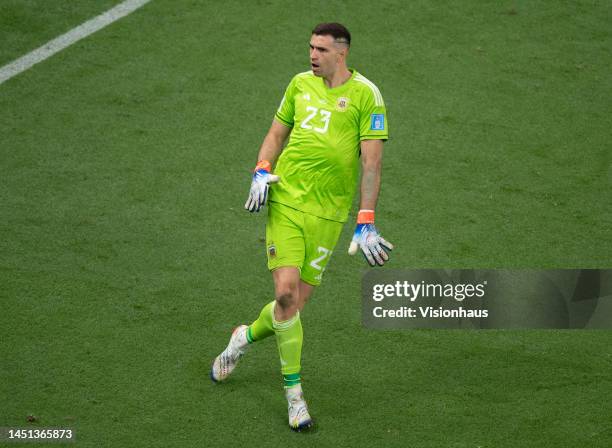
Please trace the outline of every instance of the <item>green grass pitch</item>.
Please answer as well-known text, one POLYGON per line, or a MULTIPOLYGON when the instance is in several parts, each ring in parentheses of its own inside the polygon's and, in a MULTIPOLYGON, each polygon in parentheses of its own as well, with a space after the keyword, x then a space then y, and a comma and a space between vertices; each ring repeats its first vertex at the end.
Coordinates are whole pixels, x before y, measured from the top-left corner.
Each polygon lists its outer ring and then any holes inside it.
MULTIPOLYGON (((307 69, 309 32, 318 21, 343 21, 354 35, 349 63, 379 86, 387 103, 392 138, 386 146, 377 224, 396 248, 389 267, 612 267, 612 102, 612 6, 605 1, 326 2, 154 0, 140 10, 76 44, 0 86, 0 233, 0 426, 26 426, 29 413, 39 418, 32 426, 73 426, 79 447, 305 446, 440 447, 612 447, 612 332, 601 331, 368 331, 360 325, 360 280, 364 261, 345 255, 353 225, 346 226, 322 284, 302 315, 305 332, 303 383, 318 428, 309 435, 289 432, 274 340, 255 345, 227 385, 213 385, 208 377, 210 362, 224 346, 234 325, 252 321, 273 292, 265 264, 263 216, 251 216, 242 209, 258 147, 291 75, 307 69)), ((6 0, 0 3, 0 66, 113 6, 117 1, 6 0)))

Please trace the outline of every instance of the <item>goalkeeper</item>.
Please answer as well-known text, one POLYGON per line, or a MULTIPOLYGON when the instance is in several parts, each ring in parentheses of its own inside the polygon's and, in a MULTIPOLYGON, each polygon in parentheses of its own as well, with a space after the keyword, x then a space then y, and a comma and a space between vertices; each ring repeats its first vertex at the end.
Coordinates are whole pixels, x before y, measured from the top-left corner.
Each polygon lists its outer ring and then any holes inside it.
POLYGON ((361 166, 360 205, 355 232, 349 250, 350 255, 361 250, 370 265, 384 265, 393 246, 382 238, 374 225, 375 210, 380 184, 383 143, 388 137, 387 115, 382 96, 374 84, 356 71, 347 67, 346 61, 351 41, 350 32, 338 23, 325 23, 315 26, 310 39, 310 71, 298 74, 289 83, 269 131, 262 144, 245 208, 251 212, 259 212, 269 193, 266 239, 268 265, 273 277, 275 289, 274 300, 264 306, 258 318, 250 326, 242 325, 235 329, 227 347, 213 362, 211 377, 215 382, 228 378, 249 345, 272 335, 276 336, 288 407, 290 428, 298 431, 310 427, 312 422, 302 391, 300 380, 300 364, 303 335, 300 312, 321 279, 349 213, 361 166), (289 142, 283 151, 283 145, 289 136, 289 142))

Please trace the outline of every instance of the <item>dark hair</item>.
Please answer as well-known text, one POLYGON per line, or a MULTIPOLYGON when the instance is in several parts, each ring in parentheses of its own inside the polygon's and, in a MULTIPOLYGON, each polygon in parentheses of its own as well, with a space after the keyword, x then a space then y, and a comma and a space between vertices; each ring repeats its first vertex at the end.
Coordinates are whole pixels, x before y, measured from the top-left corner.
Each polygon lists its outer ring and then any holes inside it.
POLYGON ((339 23, 319 23, 312 31, 312 35, 331 35, 337 43, 344 43, 350 46, 351 41, 351 37, 350 33, 346 27, 339 23))

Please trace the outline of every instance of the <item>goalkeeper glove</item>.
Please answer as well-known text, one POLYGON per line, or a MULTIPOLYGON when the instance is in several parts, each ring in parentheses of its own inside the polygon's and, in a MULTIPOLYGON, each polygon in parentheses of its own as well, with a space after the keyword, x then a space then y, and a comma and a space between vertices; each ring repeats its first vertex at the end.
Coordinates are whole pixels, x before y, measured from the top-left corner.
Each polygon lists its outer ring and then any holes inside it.
POLYGON ((374 210, 360 210, 358 214, 357 225, 348 251, 350 255, 354 255, 360 247, 369 265, 374 266, 377 264, 381 266, 390 259, 387 252, 393 250, 393 245, 380 236, 374 224, 374 210))
POLYGON ((269 161, 263 160, 257 163, 253 176, 249 195, 244 207, 251 212, 258 212, 264 205, 266 201, 270 183, 275 183, 279 181, 280 177, 270 173, 271 165, 269 161))

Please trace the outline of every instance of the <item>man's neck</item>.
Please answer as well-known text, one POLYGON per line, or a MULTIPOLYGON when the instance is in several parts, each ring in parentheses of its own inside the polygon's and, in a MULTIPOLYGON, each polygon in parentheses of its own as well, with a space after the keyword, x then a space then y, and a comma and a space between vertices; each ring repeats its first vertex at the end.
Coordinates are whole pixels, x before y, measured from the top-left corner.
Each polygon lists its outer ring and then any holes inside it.
POLYGON ((330 79, 324 77, 324 81, 327 87, 332 88, 338 87, 346 82, 351 78, 352 74, 345 66, 335 72, 330 79))

